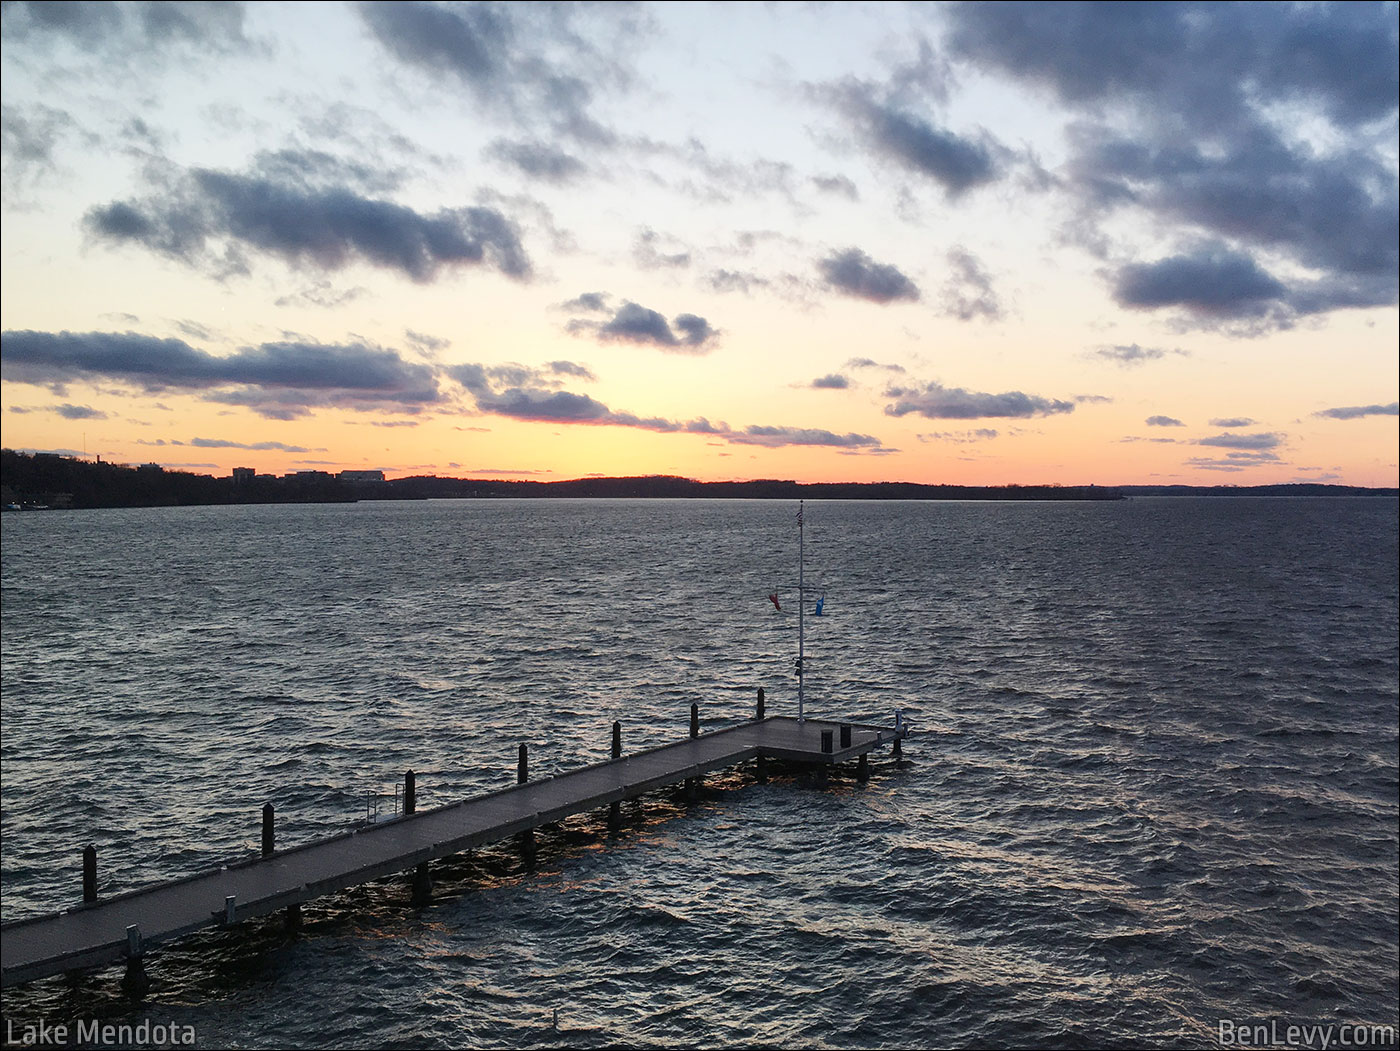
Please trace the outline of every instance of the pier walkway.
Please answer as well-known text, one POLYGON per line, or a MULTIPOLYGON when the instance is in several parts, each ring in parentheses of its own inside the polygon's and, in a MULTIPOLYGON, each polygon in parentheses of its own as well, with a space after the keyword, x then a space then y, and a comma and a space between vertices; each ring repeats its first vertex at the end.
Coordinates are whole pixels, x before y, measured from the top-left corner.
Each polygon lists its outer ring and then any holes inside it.
POLYGON ((364 826, 354 831, 104 899, 62 912, 8 923, 0 929, 0 984, 6 987, 66 971, 140 958, 145 948, 208 927, 226 925, 264 915, 548 824, 575 814, 631 798, 757 757, 824 765, 862 757, 876 747, 901 741, 905 729, 773 716, 697 736, 694 711, 691 738, 459 802, 364 826))

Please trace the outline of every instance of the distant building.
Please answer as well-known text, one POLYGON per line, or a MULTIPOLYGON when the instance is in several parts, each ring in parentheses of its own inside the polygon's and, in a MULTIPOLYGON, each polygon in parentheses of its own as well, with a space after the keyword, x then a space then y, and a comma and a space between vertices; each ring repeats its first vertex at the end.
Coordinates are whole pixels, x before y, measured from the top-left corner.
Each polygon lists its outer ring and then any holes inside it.
POLYGON ((284 475, 285 480, 304 482, 330 481, 333 477, 329 472, 317 470, 303 470, 284 475))
POLYGON ((234 485, 240 485, 250 483, 256 478, 256 472, 254 468, 244 467, 236 467, 232 469, 232 480, 234 485))
POLYGON ((158 473, 163 473, 163 467, 157 463, 153 462, 149 462, 141 465, 137 468, 139 472, 158 473))
POLYGON ((383 470, 342 470, 337 476, 338 480, 344 483, 381 483, 385 481, 383 470))

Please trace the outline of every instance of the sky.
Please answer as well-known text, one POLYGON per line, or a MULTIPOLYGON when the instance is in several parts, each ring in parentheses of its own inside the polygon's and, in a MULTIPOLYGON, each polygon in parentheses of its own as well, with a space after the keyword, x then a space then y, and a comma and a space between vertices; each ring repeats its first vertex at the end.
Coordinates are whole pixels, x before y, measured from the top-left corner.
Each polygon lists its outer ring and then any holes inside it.
POLYGON ((0 437, 6 447, 226 475, 235 467, 558 480, 599 474, 983 484, 1262 484, 1304 482, 1397 486, 1397 429, 1397 6, 1390 4, 916 4, 32 3, 3 2, 3 217, 0 232, 0 437))

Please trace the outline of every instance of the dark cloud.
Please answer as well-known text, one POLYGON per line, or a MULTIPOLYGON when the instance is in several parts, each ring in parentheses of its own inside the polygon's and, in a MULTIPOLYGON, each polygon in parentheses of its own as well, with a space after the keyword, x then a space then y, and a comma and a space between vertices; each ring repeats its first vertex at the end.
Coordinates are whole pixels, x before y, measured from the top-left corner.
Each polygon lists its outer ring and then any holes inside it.
POLYGON ((426 355, 434 355, 451 347, 451 340, 444 337, 437 337, 429 334, 418 332, 412 329, 406 329, 404 334, 408 343, 426 355))
POLYGON ((853 81, 825 89, 824 95, 832 101, 873 151, 938 184, 949 199, 955 200, 971 189, 994 180, 1001 174, 997 158, 1000 149, 992 138, 983 131, 975 137, 964 136, 939 126, 900 102, 891 88, 853 81))
POLYGON ((841 196, 853 201, 859 199, 859 194, 855 183, 847 177, 842 175, 832 175, 828 176, 813 176, 811 181, 822 192, 837 196, 841 196))
POLYGON ((750 272, 743 272, 724 269, 716 269, 707 276, 706 281, 711 290, 722 293, 733 292, 749 293, 754 287, 767 287, 772 283, 766 278, 750 272))
POLYGON ((476 362, 448 368, 445 372, 462 385, 474 399, 478 411, 526 421, 566 424, 621 426, 661 433, 708 435, 730 444, 770 447, 797 446, 819 446, 866 452, 888 452, 874 436, 851 433, 843 435, 820 429, 759 425, 736 428, 701 417, 686 422, 615 411, 592 397, 560 389, 558 374, 570 374, 555 363, 544 369, 511 364, 488 366, 476 362))
POLYGON ((547 368, 554 375, 567 376, 592 381, 597 379, 596 375, 586 366, 578 363, 563 360, 559 360, 548 363, 547 368))
POLYGON ((478 103, 540 130, 594 144, 611 144, 616 136, 591 114, 596 91, 621 88, 630 83, 629 55, 637 32, 638 13, 626 5, 578 6, 574 5, 485 3, 444 5, 406 0, 361 3, 358 8, 373 37, 397 60, 428 75, 436 86, 444 75, 467 89, 478 103), (611 54, 594 45, 593 39, 608 40, 611 54), (592 22, 603 23, 595 33, 587 30, 592 22))
POLYGON ((960 432, 935 432, 921 433, 916 436, 920 442, 944 442, 958 444, 973 444, 978 442, 997 438, 1000 432, 992 428, 978 428, 960 432))
POLYGON ((886 303, 898 300, 919 300, 920 291, 908 277, 892 265, 876 263, 860 249, 853 247, 816 261, 816 265, 828 284, 845 294, 879 303, 886 303))
POLYGON ((285 444, 277 441, 267 441, 252 443, 247 443, 221 439, 214 439, 195 437, 188 442, 189 446, 204 448, 227 448, 257 451, 278 451, 302 454, 314 452, 326 452, 326 448, 319 448, 315 449, 285 444))
POLYGON ((945 314, 967 322, 979 318, 990 321, 999 320, 1003 314, 1002 307, 993 287, 991 278, 976 257, 961 246, 954 246, 946 255, 951 275, 943 287, 942 307, 945 314))
POLYGON ((1184 422, 1175 418, 1163 415, 1154 415, 1147 418, 1144 423, 1148 426, 1163 427, 1185 427, 1184 422))
POLYGON ((368 411, 414 412, 441 399, 434 371, 430 367, 405 361, 396 351, 359 343, 333 345, 299 342, 272 342, 242 349, 229 356, 215 356, 177 339, 165 339, 133 333, 56 333, 16 330, 4 332, 0 371, 7 380, 59 388, 71 381, 126 383, 148 392, 175 390, 199 392, 206 400, 249 407, 269 418, 286 419, 305 415, 314 407, 335 406, 368 411))
POLYGON ((290 265, 331 272, 358 262, 397 271, 417 282, 433 281, 443 269, 487 265, 517 279, 528 277, 532 269, 514 224, 498 211, 483 207, 453 208, 426 215, 390 201, 367 197, 345 186, 316 186, 259 171, 246 175, 197 168, 174 179, 152 196, 140 201, 120 201, 90 209, 83 222, 93 237, 115 243, 134 243, 184 263, 230 273, 248 269, 242 253, 249 249, 281 258, 290 265), (221 256, 210 242, 223 242, 221 256))
POLYGON ((1121 306, 1134 309, 1154 309, 1173 306, 1185 307, 1197 314, 1226 319, 1259 317, 1280 306, 1289 293, 1284 285, 1260 268, 1250 256, 1213 245, 1200 248, 1192 253, 1165 258, 1149 264, 1130 264, 1121 268, 1117 275, 1114 296, 1121 306))
POLYGON ((494 142, 488 149, 489 154, 507 163, 530 177, 556 184, 564 184, 575 180, 588 172, 587 165, 576 157, 548 143, 532 141, 515 141, 502 139, 494 142))
POLYGON ((847 389, 850 385, 849 377, 834 373, 819 377, 811 381, 810 387, 814 389, 847 389))
POLYGON ((896 373, 905 373, 906 369, 902 365, 880 363, 868 358, 853 358, 848 361, 845 367, 849 369, 879 369, 896 373))
POLYGON ((55 153, 60 140, 76 131, 76 124, 66 112, 42 105, 32 106, 23 110, 5 103, 0 109, 0 156, 3 160, 3 178, 7 207, 15 207, 16 196, 38 188, 58 170, 55 153))
POLYGON ((605 323, 576 318, 570 321, 566 330, 575 333, 592 333, 600 340, 610 342, 626 342, 654 346, 673 352, 703 354, 711 349, 718 334, 703 317, 688 313, 677 315, 670 323, 661 313, 626 300, 605 323))
POLYGON ((1241 417, 1232 417, 1228 418, 1214 418, 1208 421, 1210 426, 1224 428, 1238 428, 1252 426, 1257 422, 1252 419, 1241 417))
POLYGON ((88 419, 103 420, 108 418, 108 414, 90 407, 67 404, 35 408, 11 406, 9 412, 23 414, 38 412, 51 412, 70 420, 83 420, 88 419))
POLYGON ((609 297, 607 293, 593 292, 584 293, 573 299, 560 304, 560 309, 571 311, 605 312, 609 309, 607 303, 609 297))
POLYGON ((1222 319, 1254 318, 1244 334, 1289 324, 1295 315, 1394 304, 1400 207, 1393 150, 1379 148, 1396 116, 1398 40, 1394 8, 1383 4, 1064 4, 959 4, 950 9, 952 47, 966 59, 1046 88, 1082 117, 1072 130, 1065 183, 1080 205, 1079 227, 1087 241, 1098 237, 1107 213, 1126 208, 1144 213, 1181 240, 1222 244, 1239 265, 1221 268, 1226 284, 1217 295, 1194 284, 1173 296, 1150 287, 1128 301, 1145 309, 1171 309, 1218 327, 1222 319), (1294 280, 1266 274, 1251 258, 1262 251, 1317 276, 1294 280))
POLYGON ((1364 406, 1341 407, 1322 410, 1313 414, 1318 417, 1342 420, 1353 419, 1374 415, 1387 416, 1393 416, 1400 415, 1400 403, 1394 402, 1387 404, 1376 404, 1364 406))
POLYGON ((1168 350, 1154 347, 1144 347, 1134 343, 1126 345, 1103 345, 1089 353, 1093 357, 1102 358, 1124 367, 1136 367, 1148 361, 1159 360, 1169 354, 1188 356, 1188 352, 1177 349, 1168 350))
POLYGON ((1243 450, 1269 450, 1277 447, 1283 442, 1283 436, 1275 433, 1256 433, 1254 434, 1221 434, 1196 440, 1195 444, 1203 446, 1243 450))
POLYGON ((1075 405, 1070 401, 1048 399, 1015 391, 994 394, 968 391, 960 388, 947 388, 935 381, 921 387, 890 387, 884 394, 895 401, 885 407, 885 414, 892 416, 902 416, 913 413, 932 419, 1023 418, 1073 412, 1075 405))
POLYGON ((741 430, 722 432, 726 440, 732 444, 765 446, 770 448, 786 446, 815 446, 872 451, 883 451, 882 442, 873 436, 855 433, 839 434, 823 429, 799 428, 776 426, 751 425, 741 430))
POLYGON ((63 36, 80 48, 137 57, 136 52, 164 53, 173 45, 193 46, 201 50, 229 53, 247 48, 250 44, 244 33, 244 4, 211 0, 204 2, 173 2, 169 0, 129 0, 123 4, 99 0, 70 0, 58 4, 44 0, 6 0, 3 6, 3 30, 8 42, 44 36, 63 36))
POLYGON ((644 269, 684 268, 691 264, 692 256, 690 251, 673 238, 664 237, 650 228, 644 228, 639 233, 633 249, 633 258, 637 265, 644 269))

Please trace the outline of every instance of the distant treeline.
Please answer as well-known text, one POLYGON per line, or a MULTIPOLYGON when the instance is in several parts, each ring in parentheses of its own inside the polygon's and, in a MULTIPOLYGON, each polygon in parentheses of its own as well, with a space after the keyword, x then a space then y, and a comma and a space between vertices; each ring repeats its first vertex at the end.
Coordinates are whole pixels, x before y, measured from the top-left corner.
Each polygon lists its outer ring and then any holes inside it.
POLYGON ((592 478, 552 482, 525 480, 482 480, 421 476, 378 482, 347 482, 331 476, 235 479, 162 469, 153 465, 132 467, 48 454, 29 454, 0 449, 0 476, 6 505, 86 508, 449 498, 568 498, 591 497, 920 500, 1116 500, 1135 495, 1392 496, 1397 491, 1311 484, 1246 487, 1134 486, 989 486, 928 485, 903 482, 859 483, 805 483, 768 479, 737 482, 701 482, 674 476, 592 478))

